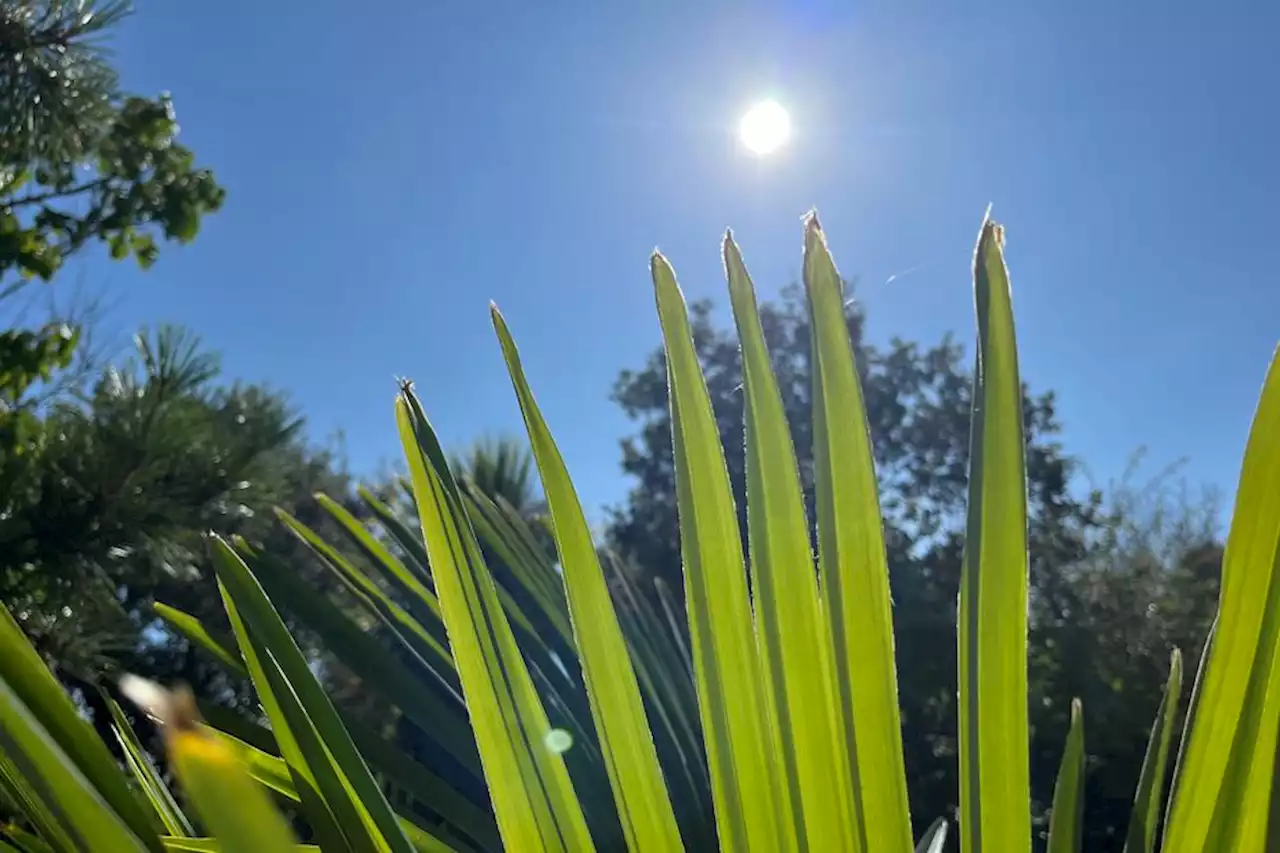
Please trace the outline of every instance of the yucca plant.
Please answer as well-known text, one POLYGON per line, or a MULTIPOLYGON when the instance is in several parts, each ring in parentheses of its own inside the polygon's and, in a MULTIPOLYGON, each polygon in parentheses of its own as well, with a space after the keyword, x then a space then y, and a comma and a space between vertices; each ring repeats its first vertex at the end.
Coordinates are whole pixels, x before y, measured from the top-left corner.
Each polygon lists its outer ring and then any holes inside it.
MULTIPOLYGON (((296 841, 268 798, 288 803, 323 851, 839 850, 940 852, 946 839, 942 820, 913 840, 902 754, 888 576, 866 417, 842 309, 841 282, 815 217, 805 225, 804 278, 811 318, 817 551, 815 563, 794 452, 745 266, 730 236, 723 254, 745 372, 748 528, 746 553, 708 395, 673 270, 660 254, 650 263, 667 354, 687 614, 651 596, 595 546, 564 463, 534 398, 504 318, 492 312, 545 493, 556 556, 547 555, 520 515, 456 478, 418 399, 406 383, 395 404, 419 531, 368 492, 361 494, 377 523, 367 527, 332 500, 319 498, 348 537, 341 548, 281 516, 343 583, 358 611, 342 608, 246 541, 210 544, 232 635, 224 638, 184 613, 160 606, 159 615, 230 668, 251 678, 261 704, 261 722, 135 684, 128 691, 162 722, 186 812, 119 713, 114 721, 127 776, 6 615, 0 627, 0 783, 27 824, 4 829, 18 850, 292 850, 296 841), (334 705, 275 605, 293 611, 430 745, 422 758, 334 705)), ((1224 565, 1218 617, 1200 667, 1171 781, 1167 777, 1183 672, 1176 650, 1136 792, 1126 851, 1258 851, 1274 847, 1271 815, 1280 697, 1280 370, 1272 362, 1249 440, 1224 565)), ((1027 521, 1021 392, 1001 228, 987 220, 978 239, 974 268, 977 339, 967 536, 960 595, 960 848, 968 853, 1031 850, 1027 706, 1027 521)), ((1053 801, 1047 845, 1053 853, 1080 850, 1086 711, 1076 702, 1053 801)))

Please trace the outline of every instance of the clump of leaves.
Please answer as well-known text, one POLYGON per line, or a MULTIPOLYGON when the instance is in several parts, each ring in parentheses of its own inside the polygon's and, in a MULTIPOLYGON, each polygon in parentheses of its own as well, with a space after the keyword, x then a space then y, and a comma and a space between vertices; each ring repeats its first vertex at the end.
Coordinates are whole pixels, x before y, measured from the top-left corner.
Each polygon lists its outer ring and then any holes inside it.
MULTIPOLYGON (((347 534, 348 554, 289 516, 280 517, 346 585, 356 616, 302 582, 289 568, 244 540, 211 542, 230 637, 170 607, 160 613, 177 630, 254 683, 267 725, 223 714, 210 729, 185 712, 168 738, 194 812, 181 812, 157 775, 130 760, 151 809, 143 809, 10 620, 0 621, 0 732, 6 748, 0 783, 54 850, 74 850, 77 839, 110 837, 116 849, 290 851, 286 828, 254 804, 261 835, 226 822, 232 794, 250 777, 297 807, 311 839, 327 851, 795 850, 912 851, 899 717, 891 605, 873 458, 837 271, 815 217, 805 229, 804 279, 811 320, 817 550, 816 565, 792 440, 770 364, 752 285, 737 245, 727 236, 723 250, 745 371, 748 539, 744 554, 723 452, 680 289, 667 259, 654 255, 652 271, 669 378, 687 615, 657 618, 595 546, 584 513, 502 315, 492 314, 544 491, 558 563, 539 550, 520 514, 456 478, 420 402, 407 383, 395 403, 420 536, 368 492, 371 527, 325 497, 320 501, 347 534), (431 739, 437 755, 410 756, 333 703, 276 608, 295 610, 333 652, 431 739), (682 808, 701 789, 712 803, 705 827, 682 808)), ((1250 436, 1227 549, 1216 629, 1202 662, 1173 774, 1167 772, 1182 679, 1176 651, 1135 796, 1127 851, 1260 851, 1270 836, 1280 671, 1273 665, 1280 636, 1280 368, 1272 362, 1250 436)), ((973 265, 979 354, 974 382, 967 533, 959 599, 961 850, 971 853, 1031 850, 1027 706, 1027 520, 1022 398, 1002 230, 989 220, 982 227, 973 265)), ((1075 702, 1053 802, 1047 843, 1054 853, 1080 850, 1087 708, 1075 702)), ((913 849, 940 853, 946 825, 938 821, 913 849)))
MULTIPOLYGON (((104 36, 130 11, 126 2, 83 0, 0 0, 0 300, 13 295, 32 279, 51 280, 69 257, 92 243, 105 243, 114 259, 133 257, 145 268, 158 257, 158 239, 186 243, 196 236, 203 216, 219 209, 225 196, 210 170, 196 166, 194 153, 177 141, 179 127, 168 95, 151 98, 121 93, 103 43, 104 36)), ((8 330, 0 335, 0 429, 20 443, 0 445, 0 454, 14 454, 35 425, 30 412, 22 412, 18 402, 31 386, 67 364, 76 343, 56 324, 36 330, 8 330)))
POLYGON ((196 168, 192 151, 176 142, 178 127, 168 95, 152 98, 124 95, 118 91, 116 74, 105 52, 103 38, 130 11, 127 2, 96 3, 91 0, 1 0, 0 11, 0 280, 9 272, 50 279, 65 258, 93 240, 106 241, 114 258, 133 256, 146 267, 157 258, 156 236, 186 243, 196 235, 201 217, 222 205, 223 192, 207 169, 196 168))

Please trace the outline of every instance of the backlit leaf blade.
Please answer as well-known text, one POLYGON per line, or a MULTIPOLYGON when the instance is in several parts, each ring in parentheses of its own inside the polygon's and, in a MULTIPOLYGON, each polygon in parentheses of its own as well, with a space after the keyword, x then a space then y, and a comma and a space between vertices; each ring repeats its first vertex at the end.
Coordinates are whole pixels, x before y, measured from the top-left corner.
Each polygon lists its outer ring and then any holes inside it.
POLYGON ((229 650, 232 645, 227 638, 215 635, 200 620, 185 612, 161 602, 154 602, 153 611, 188 640, 212 655, 230 669, 240 675, 247 676, 240 658, 229 650))
POLYGON ((671 589, 661 576, 653 578, 653 587, 661 608, 663 617, 668 626, 668 635, 676 648, 678 660, 682 667, 689 685, 694 691, 694 704, 696 704, 696 688, 693 687, 695 679, 692 667, 692 655, 689 648, 687 620, 680 619, 677 612, 679 609, 671 589))
POLYGON ((1027 654, 1028 570, 1026 488, 1022 401, 1009 282, 1003 256, 1003 230, 989 219, 984 222, 975 254, 974 279, 978 337, 970 443, 968 516, 958 611, 959 659, 960 832, 962 849, 969 853, 1022 853, 1030 849, 1027 654))
MULTIPOLYGON (((357 744, 370 763, 391 782, 421 803, 426 804, 454 829, 468 836, 484 850, 501 851, 501 843, 496 823, 489 809, 489 800, 482 787, 483 805, 478 804, 455 788, 455 781, 441 778, 403 750, 402 745, 386 738, 355 720, 347 723, 357 744)), ((422 848, 420 833, 415 827, 404 827, 415 848, 422 848)))
POLYGON ((1172 734, 1177 713, 1182 677, 1182 657, 1179 649, 1174 649, 1171 656, 1170 671, 1164 694, 1156 713, 1143 762, 1127 832, 1124 853, 1153 853, 1163 806, 1167 764, 1172 734))
POLYGON ((269 798, 252 780, 235 752, 201 726, 191 721, 174 721, 165 727, 167 750, 185 792, 205 827, 215 836, 220 849, 226 853, 292 853, 297 844, 286 822, 269 798))
MULTIPOLYGON (((391 573, 388 578, 412 602, 418 602, 412 614, 401 607, 369 577, 316 532, 282 510, 277 509, 276 514, 348 587, 357 598, 371 607, 429 667, 456 692, 460 687, 453 672, 454 665, 450 653, 436 635, 443 632, 434 595, 423 586, 414 584, 412 578, 391 573), (429 595, 429 600, 419 599, 420 592, 429 595)), ((575 702, 576 689, 553 658, 547 643, 525 613, 503 586, 495 585, 499 599, 520 641, 520 649, 530 656, 535 679, 544 686, 563 713, 564 723, 584 748, 579 757, 586 758, 592 753, 581 720, 587 712, 575 702)))
MULTIPOLYGON (((501 849, 496 827, 487 813, 461 796, 446 783, 392 745, 384 741, 380 757, 372 754, 371 746, 378 736, 352 729, 352 735, 372 764, 384 771, 402 787, 406 787, 421 802, 426 804, 449 823, 472 837, 486 850, 501 849), (380 760, 392 755, 398 773, 391 773, 380 760), (421 783, 408 788, 404 781, 411 775, 421 783)), ((226 733, 211 728, 210 732, 235 752, 251 777, 264 786, 295 802, 302 802, 286 762, 226 733)), ((400 824, 416 848, 421 846, 414 836, 415 827, 401 816, 400 824)))
POLYGON ((147 799, 151 804, 170 835, 182 837, 195 835, 194 830, 152 761, 151 756, 138 739, 118 703, 104 693, 102 697, 112 718, 112 726, 127 762, 147 799))
POLYGON ((638 572, 612 551, 606 553, 611 577, 615 578, 624 609, 634 614, 633 656, 650 667, 655 683, 655 693, 678 719, 678 728, 683 738, 700 753, 702 740, 696 716, 697 700, 688 658, 669 624, 638 585, 638 572))
POLYGON ((389 549, 366 529, 363 524, 338 502, 321 493, 317 493, 314 498, 335 520, 344 534, 364 555, 371 563, 377 566, 414 600, 420 602, 439 620, 440 615, 438 603, 434 594, 427 586, 419 574, 413 572, 401 561, 392 554, 389 549))
POLYGON ((10 840, 10 842, 0 841, 0 851, 22 853, 59 853, 56 849, 39 836, 24 830, 15 824, 9 823, 0 828, 0 832, 4 833, 10 840))
POLYGON ((196 696, 197 710, 201 718, 207 721, 208 725, 222 733, 227 733, 261 750, 268 751, 274 754, 281 754, 280 746, 273 732, 265 725, 244 715, 241 711, 220 705, 196 696))
POLYGON ((1173 803, 1176 799, 1177 783, 1181 776, 1181 769, 1189 747, 1201 690, 1204 680, 1218 624, 1216 613, 1203 643, 1191 688, 1173 770, 1173 783, 1169 802, 1166 807, 1165 820, 1169 818, 1173 803))
MULTIPOLYGON (((486 564, 493 577, 497 593, 535 680, 545 698, 547 711, 559 714, 558 722, 571 732, 584 748, 566 756, 572 769, 586 761, 603 773, 603 762, 585 722, 592 716, 582 682, 582 674, 563 588, 551 590, 546 587, 549 580, 562 587, 563 582, 544 546, 533 541, 528 522, 503 499, 493 500, 465 480, 458 484, 467 517, 480 545, 494 556, 486 564)), ((584 803, 589 819, 598 816, 595 802, 584 803)), ((607 810, 612 814, 612 802, 607 802, 607 810)))
MULTIPOLYGON (((249 630, 234 599, 220 582, 219 589, 228 618, 247 671, 252 681, 261 707, 272 728, 267 733, 286 762, 302 799, 303 809, 316 836, 324 845, 342 851, 351 849, 342 827, 362 828, 363 820, 344 788, 337 772, 293 691, 271 656, 260 654, 249 634, 249 630), (335 793, 332 805, 325 795, 326 791, 335 793)), ((220 713, 220 727, 235 719, 238 729, 244 729, 246 738, 253 727, 232 714, 220 713)))
MULTIPOLYGON (((170 853, 227 853, 228 848, 215 838, 163 837, 164 849, 170 853)), ((293 853, 321 853, 319 846, 308 844, 295 844, 288 849, 293 853)))
MULTIPOLYGON (((602 758, 583 724, 591 715, 581 683, 581 671, 561 579, 544 544, 535 540, 527 519, 500 497, 495 500, 465 479, 457 483, 467 517, 486 558, 498 595, 536 683, 542 691, 548 712, 559 715, 558 721, 585 747, 565 757, 572 769, 586 762, 603 772, 602 758)), ((584 803, 589 819, 598 815, 593 795, 584 803)), ((613 811, 611 802, 606 802, 607 811, 613 811)))
POLYGON ((418 574, 419 578, 430 588, 434 589, 434 582, 430 576, 427 554, 421 540, 397 514, 394 510, 365 487, 357 487, 357 494, 369 509, 374 513, 382 527, 398 544, 408 559, 407 566, 418 574))
POLYGON ((158 819, 139 800, 129 786, 126 778, 105 744, 95 733, 41 659, 7 609, 0 605, 0 676, 21 704, 37 715, 42 727, 111 808, 149 849, 158 852, 161 848, 156 839, 163 829, 158 819))
MULTIPOLYGON (((494 500, 466 481, 458 484, 465 512, 479 543, 497 558, 489 565, 499 597, 523 651, 539 660, 539 664, 554 681, 547 686, 557 691, 559 700, 573 702, 580 693, 580 674, 577 670, 578 657, 563 589, 550 590, 546 587, 550 579, 559 586, 563 582, 552 566, 554 555, 547 555, 544 547, 533 542, 528 523, 503 499, 494 500), (552 655, 560 657, 560 665, 552 664, 552 655), (571 670, 571 676, 561 672, 562 666, 571 670)), ((585 715, 590 713, 583 701, 580 710, 585 715)))
MULTIPOLYGON (((468 516, 481 544, 491 549, 511 575, 511 579, 537 607, 566 650, 576 653, 564 591, 548 589, 549 580, 561 585, 562 581, 551 567, 548 555, 531 540, 528 524, 510 507, 492 499, 474 487, 462 484, 463 500, 468 516)), ((508 611, 518 610, 512 601, 503 599, 508 611)))
POLYGON ((445 751, 478 775, 482 771, 460 697, 451 700, 448 695, 451 685, 443 683, 440 690, 433 689, 427 680, 435 675, 410 668, 374 637, 365 632, 325 596, 310 586, 281 563, 238 542, 237 551, 252 568, 268 594, 287 608, 324 639, 326 647, 370 688, 395 705, 445 751))
POLYGON ((594 849, 581 808, 560 755, 548 747, 549 721, 522 658, 492 579, 483 561, 457 487, 438 441, 414 395, 406 388, 397 401, 396 414, 437 592, 504 843, 509 849, 575 853, 594 849))
POLYGON ((1179 761, 1174 798, 1162 849, 1168 853, 1189 853, 1202 850, 1261 850, 1266 842, 1280 711, 1280 477, 1280 353, 1272 360, 1251 428, 1224 555, 1218 613, 1203 672, 1198 679, 1189 737, 1179 761))
POLYGON ((373 580, 358 569, 343 555, 313 530, 283 510, 277 508, 276 514, 280 521, 317 555, 323 565, 330 569, 355 597, 371 609, 433 670, 448 678, 452 677, 453 662, 449 651, 429 626, 439 618, 424 601, 418 601, 414 612, 410 612, 391 599, 373 580))
POLYGON ((321 787, 321 793, 335 814, 355 813, 360 821, 343 820, 342 831, 358 849, 407 853, 413 850, 397 823, 396 818, 337 713, 251 569, 227 543, 215 538, 213 544, 215 570, 223 590, 224 602, 234 603, 233 625, 237 628, 237 640, 253 648, 269 682, 278 702, 290 692, 305 718, 284 719, 295 738, 319 741, 319 748, 312 755, 323 755, 326 761, 307 760, 313 771, 326 762, 333 774, 315 777, 323 785, 324 779, 336 779, 338 783, 321 787), (275 667, 274 673, 264 667, 275 667))
MULTIPOLYGON (((682 823, 686 846, 695 847, 711 843, 690 836, 701 836, 713 830, 709 779, 707 775, 702 736, 697 721, 697 701, 687 660, 682 658, 666 623, 642 592, 636 586, 634 571, 612 552, 604 552, 619 597, 617 612, 630 646, 640 685, 653 704, 680 763, 680 781, 671 783, 685 785, 683 793, 672 790, 672 803, 680 808, 677 817, 682 823)), ((659 729, 654 728, 655 738, 660 737, 659 729)))
POLYGON ((568 607, 561 579, 554 565, 554 554, 548 554, 544 544, 537 538, 532 527, 533 521, 525 516, 501 496, 488 496, 472 483, 467 483, 464 490, 468 503, 468 512, 474 523, 475 514, 472 504, 490 520, 496 532, 510 543, 524 557, 516 562, 526 570, 524 581, 537 592, 544 609, 559 615, 568 625, 568 607))
POLYGON ((5 776, 6 786, 19 794, 31 817, 49 838, 59 840, 67 850, 103 849, 128 853, 147 849, 84 775, 38 718, 6 681, 0 679, 0 771, 5 776))
POLYGON ((815 216, 806 222, 804 272, 811 330, 815 480, 820 578, 834 654, 834 675, 842 737, 840 742, 852 771, 856 827, 869 851, 908 851, 912 843, 902 744, 888 568, 869 427, 846 320, 841 280, 815 216))
MULTIPOLYGON (((485 843, 485 849, 497 849, 496 828, 489 817, 478 818, 475 805, 462 804, 455 810, 452 805, 462 797, 446 783, 356 718, 347 716, 344 722, 360 752, 378 772, 421 802, 428 803, 446 819, 466 831, 485 843)), ((239 742, 263 755, 265 750, 283 751, 294 757, 292 769, 285 762, 286 774, 298 772, 297 764, 305 764, 296 745, 286 731, 283 748, 271 731, 225 708, 205 702, 199 704, 201 714, 215 726, 220 736, 239 742)), ((190 616, 187 625, 194 625, 221 653, 213 652, 216 658, 224 662, 232 657, 232 652, 204 629, 199 621, 190 616)), ((295 781, 287 782, 289 795, 299 797, 295 781)), ((313 820, 319 817, 311 812, 316 802, 308 803, 304 797, 303 802, 313 820)), ((234 672, 249 677, 241 663, 234 672)), ((260 767, 256 762, 246 762, 252 772, 260 767)), ((417 838, 411 835, 409 840, 421 849, 417 838)), ((304 792, 316 788, 313 779, 308 789, 304 784, 304 792)), ((258 780, 268 785, 266 778, 258 780)), ((474 743, 470 745, 474 757, 474 743)))
POLYGON ((637 680, 585 516, 563 460, 525 378, 518 352, 500 312, 493 308, 493 321, 519 402, 553 522, 552 527, 564 576, 564 584, 592 713, 626 841, 631 851, 683 851, 683 847, 647 720, 637 680))
POLYGON ((924 833, 914 850, 914 853, 942 853, 947 838, 948 822, 943 818, 937 818, 924 833))
MULTIPOLYGON (((57 842, 59 849, 74 849, 74 840, 61 825, 57 815, 46 807, 28 783, 24 775, 8 757, 4 751, 0 750, 0 789, 6 809, 16 818, 23 817, 47 839, 57 842)), ((22 853, 27 853, 28 849, 44 844, 40 852, 55 849, 39 837, 24 831, 12 819, 0 827, 0 831, 18 847, 5 847, 0 850, 17 849, 22 853), (31 836, 35 844, 27 843, 26 835, 31 836)))
POLYGON ((249 776, 263 786, 295 802, 301 802, 301 798, 294 783, 288 764, 281 758, 263 751, 221 730, 210 728, 209 734, 219 740, 239 758, 249 776))
POLYGON ((1056 782, 1049 827, 1048 853, 1080 853, 1081 847, 1084 800, 1085 760, 1083 714, 1080 700, 1073 700, 1071 707, 1070 726, 1056 782))
POLYGON ((723 250, 732 306, 742 348, 750 572, 757 634, 766 695, 786 783, 779 786, 779 796, 789 796, 799 821, 798 830, 810 846, 853 851, 867 849, 858 822, 853 821, 850 757, 841 721, 832 650, 822 613, 797 460, 784 407, 771 364, 752 284, 737 245, 726 235, 723 250))
POLYGON ((755 636, 736 510, 710 399, 694 347, 685 303, 669 263, 655 252, 650 263, 666 352, 682 554, 693 659, 721 850, 726 851, 785 851, 796 847, 795 821, 787 798, 778 794, 778 767, 765 715, 755 636))

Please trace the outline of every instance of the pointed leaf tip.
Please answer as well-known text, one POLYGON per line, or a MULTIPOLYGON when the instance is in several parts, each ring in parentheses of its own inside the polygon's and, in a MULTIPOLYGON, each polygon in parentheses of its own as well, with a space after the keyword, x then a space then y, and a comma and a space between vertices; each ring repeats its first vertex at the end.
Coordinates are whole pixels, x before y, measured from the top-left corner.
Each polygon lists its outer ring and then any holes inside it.
POLYGON ((925 832, 915 849, 915 853, 942 853, 946 841, 949 824, 944 818, 937 818, 925 832))
POLYGON ((1003 225, 992 218, 992 207, 989 203, 985 211, 980 234, 980 243, 989 233, 992 238, 996 248, 1003 252, 1005 248, 1005 229, 1003 225))
POLYGON ((824 231, 819 223, 816 212, 811 212, 804 218, 804 250, 808 252, 820 249, 829 255, 824 231))
POLYGON ((1071 704, 1070 725, 1056 782, 1050 815, 1047 853, 1080 853, 1083 821, 1085 766, 1085 753, 1082 702, 1076 697, 1071 704))
POLYGON ((722 261, 727 270, 732 260, 743 265, 741 250, 734 239, 731 231, 726 231, 722 244, 722 261))
POLYGON ((960 846, 967 851, 1030 850, 1031 840, 1025 813, 1030 806, 1026 663, 1028 602, 1026 470, 1022 400, 1008 272, 990 221, 984 221, 974 253, 974 303, 978 329, 971 416, 967 520, 961 572, 957 631, 959 655, 960 846))

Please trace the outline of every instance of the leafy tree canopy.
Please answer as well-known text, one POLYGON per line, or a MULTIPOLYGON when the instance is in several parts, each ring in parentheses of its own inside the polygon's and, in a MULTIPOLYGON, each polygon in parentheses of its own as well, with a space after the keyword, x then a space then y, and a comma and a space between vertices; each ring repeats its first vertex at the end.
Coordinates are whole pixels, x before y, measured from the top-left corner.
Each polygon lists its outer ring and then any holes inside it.
POLYGON ((266 387, 223 381, 217 358, 185 330, 167 327, 137 336, 134 357, 103 369, 84 396, 55 402, 42 421, 48 439, 41 457, 0 499, 0 552, 5 558, 0 579, 0 597, 18 616, 43 650, 73 674, 90 681, 104 668, 125 667, 169 680, 179 676, 199 684, 204 676, 183 642, 162 642, 146 633, 156 622, 150 606, 158 597, 193 614, 221 620, 216 590, 210 582, 204 533, 241 534, 306 567, 297 542, 277 522, 271 510, 278 505, 312 523, 318 523, 312 493, 324 490, 340 500, 348 494, 348 481, 332 454, 308 444, 301 433, 301 422, 282 395, 266 387))
MULTIPOLYGON (((169 96, 143 97, 122 93, 104 47, 105 36, 130 10, 121 0, 0 0, 0 301, 12 296, 31 281, 52 279, 68 257, 95 243, 106 244, 113 258, 133 257, 145 268, 158 256, 157 239, 185 243, 195 237, 203 216, 220 208, 225 194, 209 170, 196 165, 193 152, 177 142, 178 127, 169 96)), ((24 402, 31 388, 69 364, 78 341, 78 331, 56 321, 38 329, 10 328, 0 331, 0 487, 8 483, 42 448, 39 420, 24 402)))
POLYGON ((195 237, 202 216, 219 208, 225 195, 209 170, 196 167, 193 153, 177 142, 178 127, 168 95, 151 98, 122 94, 102 48, 102 38, 129 10, 124 2, 95 3, 90 0, 3 0, 0 4, 0 188, 0 277, 12 272, 49 280, 67 257, 94 240, 107 243, 113 257, 134 256, 145 267, 157 258, 156 236, 185 243, 195 237))

